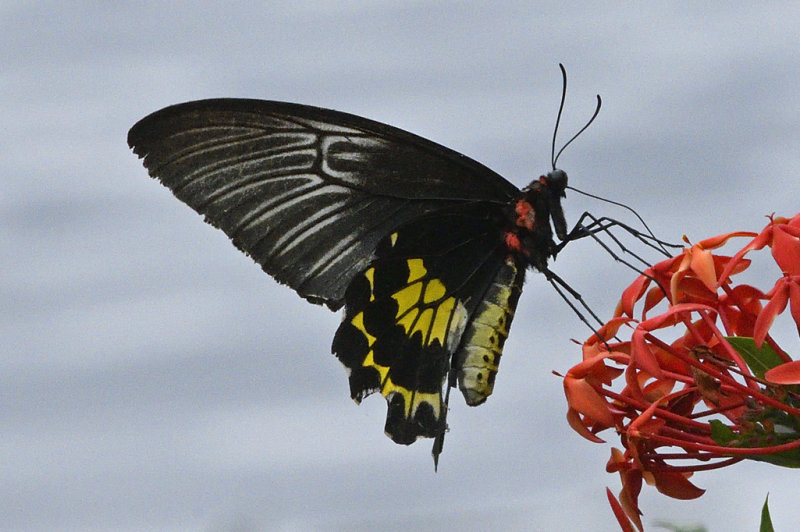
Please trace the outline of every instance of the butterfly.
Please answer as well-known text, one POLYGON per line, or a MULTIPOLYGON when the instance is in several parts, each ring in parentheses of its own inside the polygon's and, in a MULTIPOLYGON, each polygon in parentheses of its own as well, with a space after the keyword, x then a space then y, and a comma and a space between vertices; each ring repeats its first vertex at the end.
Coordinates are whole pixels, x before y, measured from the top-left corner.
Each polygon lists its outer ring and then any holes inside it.
POLYGON ((396 443, 409 444, 421 437, 444 439, 450 387, 458 386, 468 405, 480 405, 492 393, 501 357, 528 267, 543 272, 560 248, 553 236, 564 242, 569 238, 562 205, 568 174, 555 168, 521 189, 483 165, 455 151, 395 127, 350 114, 301 104, 247 99, 210 99, 169 106, 142 119, 129 131, 128 144, 142 160, 149 173, 213 225, 225 232, 237 247, 255 260, 267 273, 312 303, 323 304, 335 311, 344 307, 344 317, 333 339, 332 351, 348 371, 351 397, 357 402, 377 391, 388 401, 385 433, 396 443))

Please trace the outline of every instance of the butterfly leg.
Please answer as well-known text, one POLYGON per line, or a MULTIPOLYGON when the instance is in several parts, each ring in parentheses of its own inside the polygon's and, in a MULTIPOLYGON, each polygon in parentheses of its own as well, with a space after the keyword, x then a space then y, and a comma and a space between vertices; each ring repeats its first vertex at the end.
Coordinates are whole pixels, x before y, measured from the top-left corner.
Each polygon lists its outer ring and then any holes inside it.
POLYGON ((656 238, 651 234, 643 233, 617 220, 606 217, 596 217, 586 211, 579 219, 577 223, 567 236, 555 249, 556 255, 569 242, 590 236, 614 259, 640 274, 644 274, 641 268, 636 266, 621 256, 627 254, 631 256, 645 268, 649 267, 650 263, 624 245, 620 239, 610 229, 619 228, 628 233, 641 242, 666 256, 671 256, 666 248, 679 248, 683 246, 666 242, 656 238), (616 252, 598 236, 604 232, 618 246, 622 253, 616 252), (584 224, 587 218, 591 223, 584 224))
MULTIPOLYGON (((612 228, 619 228, 647 246, 665 255, 670 256, 666 248, 673 247, 682 247, 657 239, 651 232, 644 233, 632 227, 617 220, 606 217, 597 217, 588 212, 584 212, 566 238, 556 246, 554 257, 569 242, 583 238, 589 237, 596 241, 611 257, 641 275, 645 275, 658 284, 658 281, 644 271, 650 266, 649 262, 631 250, 613 233, 612 228), (622 252, 616 251, 600 237, 601 233, 605 233, 622 252), (636 259, 632 262, 625 258, 626 253, 636 259)), ((573 289, 562 279, 548 268, 542 270, 548 281, 581 320, 597 335, 596 329, 584 314, 584 310, 597 324, 604 324, 591 309, 578 292, 573 289)))
MULTIPOLYGON (((681 248, 682 246, 657 239, 651 232, 643 233, 617 220, 606 217, 596 217, 590 213, 584 211, 577 223, 564 240, 557 246, 556 253, 560 251, 568 242, 587 237, 594 239, 611 257, 639 274, 647 277, 657 285, 666 294, 666 290, 659 281, 644 271, 652 265, 625 246, 622 242, 610 229, 619 228, 651 248, 669 257, 670 255, 666 248, 681 248), (599 237, 599 233, 605 233, 619 248, 622 252, 621 254, 615 251, 599 237), (623 258, 624 253, 630 255, 637 261, 643 265, 644 270, 623 258), (586 220, 590 220, 588 224, 584 224, 586 220)), ((566 285, 562 282, 562 288, 566 285)), ((555 285, 551 279, 551 284, 555 285)))
POLYGON ((581 307, 586 312, 599 324, 603 324, 603 322, 585 301, 580 293, 574 289, 563 279, 554 272, 548 268, 542 272, 553 287, 562 298, 585 324, 594 330, 592 325, 588 320, 580 309, 581 307), (578 304, 573 303, 574 299, 578 304))
POLYGON ((683 245, 670 243, 656 238, 648 228, 647 232, 640 231, 618 220, 607 217, 596 217, 587 211, 583 213, 574 227, 568 234, 566 239, 558 246, 559 251, 567 242, 596 234, 601 232, 605 232, 626 252, 628 252, 615 236, 609 232, 612 227, 618 227, 631 235, 638 240, 662 254, 669 257, 670 255, 666 248, 678 249, 683 245), (584 223, 588 219, 590 223, 584 223))

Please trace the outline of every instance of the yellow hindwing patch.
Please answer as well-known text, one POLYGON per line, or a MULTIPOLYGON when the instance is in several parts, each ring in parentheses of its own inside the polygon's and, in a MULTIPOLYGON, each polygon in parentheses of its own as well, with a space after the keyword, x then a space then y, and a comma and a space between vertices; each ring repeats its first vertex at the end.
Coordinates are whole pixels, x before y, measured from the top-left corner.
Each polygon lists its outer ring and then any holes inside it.
MULTIPOLYGON (((392 319, 394 324, 401 326, 407 338, 420 343, 420 350, 437 342, 446 353, 451 353, 459 341, 467 319, 467 313, 463 304, 454 297, 446 297, 447 289, 441 280, 435 278, 427 279, 428 271, 422 258, 405 259, 408 275, 404 283, 392 293, 391 298, 396 302, 396 312, 392 319)), ((380 376, 380 386, 381 394, 388 399, 395 394, 402 395, 406 418, 412 418, 422 403, 428 403, 433 409, 435 417, 439 417, 441 413, 441 392, 424 392, 400 385, 394 382, 390 374, 391 368, 376 361, 373 347, 377 338, 368 332, 364 322, 364 311, 357 313, 349 322, 366 337, 369 350, 363 361, 361 366, 374 368, 380 376)), ((363 274, 370 286, 370 303, 375 302, 375 267, 370 267, 363 274)), ((392 235, 392 243, 396 242, 396 235, 392 235)))

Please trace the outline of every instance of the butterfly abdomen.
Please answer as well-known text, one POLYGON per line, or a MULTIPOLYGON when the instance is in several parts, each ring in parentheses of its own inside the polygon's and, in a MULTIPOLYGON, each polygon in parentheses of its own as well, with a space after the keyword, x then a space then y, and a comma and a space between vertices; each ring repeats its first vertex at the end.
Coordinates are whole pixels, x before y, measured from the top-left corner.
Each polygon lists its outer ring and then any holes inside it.
POLYGON ((510 327, 521 291, 524 278, 525 267, 519 267, 510 256, 499 270, 477 309, 462 338, 462 342, 455 359, 459 387, 468 405, 475 406, 483 403, 492 392, 504 344, 508 336, 510 327))

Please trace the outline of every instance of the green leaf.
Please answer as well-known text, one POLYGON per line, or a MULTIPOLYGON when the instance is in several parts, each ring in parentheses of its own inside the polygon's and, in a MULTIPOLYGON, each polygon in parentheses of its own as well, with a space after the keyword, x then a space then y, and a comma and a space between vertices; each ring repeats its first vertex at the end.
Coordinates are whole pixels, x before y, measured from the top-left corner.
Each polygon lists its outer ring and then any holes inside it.
MULTIPOLYGON (((744 435, 732 431, 730 427, 718 420, 710 420, 709 422, 711 429, 711 437, 717 445, 741 448, 756 447, 774 445, 776 442, 769 442, 753 439, 752 434, 744 435)), ((782 452, 756 455, 745 456, 746 459, 768 463, 784 467, 795 468, 800 468, 800 449, 791 449, 782 452)), ((792 440, 789 438, 787 442, 792 440)))
POLYGON ((762 510, 761 515, 760 532, 775 532, 772 524, 770 515, 768 507, 768 496, 767 494, 762 510))
POLYGON ((715 443, 722 445, 726 445, 736 438, 735 433, 725 424, 718 420, 710 420, 711 432, 711 436, 715 443))
POLYGON ((748 456, 747 458, 755 461, 759 461, 783 467, 794 468, 800 468, 800 450, 796 449, 785 451, 778 453, 748 456))
POLYGON ((742 357, 757 378, 763 378, 766 371, 785 362, 765 341, 760 348, 757 348, 753 339, 748 337, 726 337, 726 339, 742 357))

